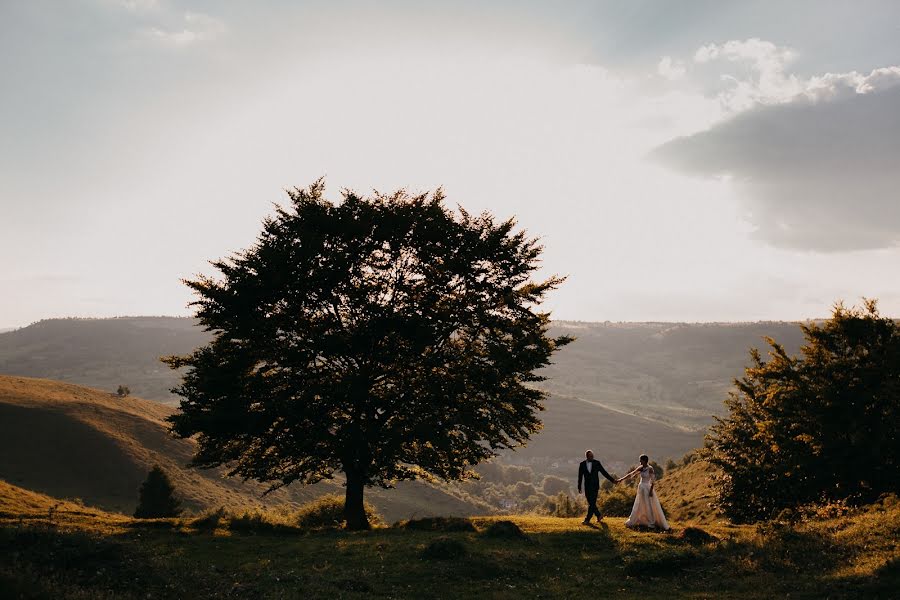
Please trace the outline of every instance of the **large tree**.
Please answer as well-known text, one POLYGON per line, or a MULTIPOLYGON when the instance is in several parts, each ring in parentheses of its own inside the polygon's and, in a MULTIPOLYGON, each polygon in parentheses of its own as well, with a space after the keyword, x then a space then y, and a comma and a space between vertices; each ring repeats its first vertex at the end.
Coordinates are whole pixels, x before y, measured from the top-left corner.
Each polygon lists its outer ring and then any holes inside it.
POLYGON ((572 338, 548 336, 549 314, 536 310, 546 293, 562 282, 558 277, 532 281, 542 249, 538 242, 515 228, 513 219, 498 222, 489 214, 474 215, 445 208, 441 190, 417 196, 401 192, 363 197, 346 190, 340 203, 326 200, 322 180, 306 188, 289 190, 290 205, 276 208, 253 247, 211 264, 222 274, 184 282, 199 296, 194 303, 200 323, 214 334, 212 342, 188 356, 165 359, 174 368, 188 367, 181 386, 173 391, 182 396, 181 411, 170 418, 173 432, 180 437, 197 436, 198 446, 192 464, 201 467, 228 466, 231 474, 271 483, 272 489, 295 482, 311 484, 343 472, 346 477, 345 515, 348 528, 368 528, 363 502, 364 486, 390 487, 395 481, 422 478, 456 479, 471 476, 471 467, 503 450, 524 444, 539 428, 544 393, 530 385, 543 379, 535 370, 547 364, 553 352, 572 338))
POLYGON ((771 348, 767 361, 754 349, 751 353, 751 363, 726 403, 730 413, 712 426, 706 440, 707 456, 724 471, 720 481, 719 501, 726 514, 741 522, 769 518, 783 509, 810 502, 835 500, 868 501, 885 492, 900 492, 896 474, 900 461, 897 415, 900 411, 900 326, 892 319, 879 316, 875 301, 867 300, 862 308, 846 308, 838 303, 829 321, 801 325, 806 341, 799 356, 790 356, 780 344, 770 339, 771 348))

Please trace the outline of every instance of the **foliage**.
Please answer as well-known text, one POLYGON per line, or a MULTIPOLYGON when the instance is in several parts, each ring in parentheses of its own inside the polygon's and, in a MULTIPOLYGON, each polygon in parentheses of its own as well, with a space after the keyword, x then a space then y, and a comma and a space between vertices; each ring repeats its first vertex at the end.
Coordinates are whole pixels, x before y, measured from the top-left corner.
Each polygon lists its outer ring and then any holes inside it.
POLYGON ((541 489, 544 494, 548 496, 554 496, 560 493, 568 493, 571 488, 570 482, 567 480, 557 476, 549 475, 544 477, 541 484, 541 489))
POLYGON ((626 486, 618 486, 608 492, 601 493, 598 497, 597 505, 602 515, 614 517, 626 517, 630 515, 634 503, 635 495, 634 489, 626 486))
POLYGON ((879 316, 874 300, 866 300, 863 307, 848 309, 837 303, 830 319, 821 324, 811 323, 800 325, 806 340, 799 356, 791 356, 773 339, 767 363, 757 351, 751 351, 751 363, 727 401, 729 416, 717 420, 707 437, 706 448, 709 460, 724 471, 719 481, 719 504, 726 514, 739 522, 769 518, 798 505, 836 500, 871 501, 884 492, 900 491, 897 473, 900 444, 898 429, 900 409, 900 329, 894 320, 879 316))
POLYGON ((181 502, 174 495, 174 487, 165 471, 158 465, 154 465, 148 474, 146 479, 139 489, 139 502, 134 514, 136 518, 146 519, 151 518, 168 518, 178 516, 181 512, 181 502))
POLYGON ((115 394, 121 398, 127 397, 131 392, 130 388, 127 386, 119 384, 115 394))
POLYGON ((560 492, 554 497, 548 499, 546 503, 547 513, 552 516, 567 518, 582 516, 586 513, 587 505, 580 496, 577 500, 565 492, 560 492))
MULTIPOLYGON (((299 527, 315 529, 330 528, 339 528, 345 525, 346 518, 344 512, 344 497, 334 494, 329 494, 321 497, 300 507, 296 512, 293 520, 299 527)), ((372 524, 380 523, 382 519, 373 506, 365 501, 364 505, 368 522, 372 524)))
POLYGON ((524 500, 529 497, 536 495, 537 491, 532 483, 519 482, 514 486, 515 494, 520 500, 524 500))
POLYGON ((513 485, 519 482, 531 483, 534 477, 534 472, 530 467, 505 464, 497 460, 491 460, 480 463, 475 470, 481 479, 507 485, 513 485))
POLYGON ((552 353, 573 338, 548 336, 549 315, 534 309, 562 280, 556 276, 537 283, 529 279, 539 265, 541 246, 523 232, 514 232, 514 220, 498 223, 487 213, 474 217, 460 208, 458 216, 444 206, 442 191, 412 197, 405 192, 364 198, 346 190, 341 204, 324 199, 321 179, 306 189, 289 190, 291 204, 266 221, 254 247, 212 264, 223 274, 219 280, 204 276, 186 283, 199 297, 194 303, 200 323, 215 335, 212 341, 190 355, 165 359, 172 368, 188 368, 181 386, 173 390, 182 397, 181 412, 170 418, 173 432, 182 438, 197 435, 198 449, 191 464, 202 467, 228 465, 231 474, 272 483, 273 488, 296 482, 312 484, 342 471, 347 479, 346 514, 350 528, 367 528, 362 502, 364 486, 390 487, 395 481, 418 478, 460 479, 471 476, 471 467, 504 449, 523 445, 541 426, 537 415, 546 393, 532 386, 544 378, 534 372, 547 364, 552 353))

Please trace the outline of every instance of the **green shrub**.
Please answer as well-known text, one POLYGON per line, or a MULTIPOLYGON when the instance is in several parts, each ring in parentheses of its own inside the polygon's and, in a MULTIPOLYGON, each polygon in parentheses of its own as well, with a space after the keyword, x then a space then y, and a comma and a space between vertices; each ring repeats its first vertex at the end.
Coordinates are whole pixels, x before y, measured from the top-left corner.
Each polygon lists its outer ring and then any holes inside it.
POLYGON ((233 516, 229 519, 228 528, 231 531, 240 533, 251 534, 263 533, 274 534, 296 533, 297 529, 275 519, 270 515, 262 512, 246 512, 239 516, 233 516))
POLYGON ((618 487, 606 493, 601 493, 598 498, 597 505, 602 515, 606 516, 621 517, 626 517, 630 515, 634 503, 635 495, 633 488, 629 487, 618 487))
POLYGON ((140 489, 138 506, 134 514, 134 518, 166 518, 177 517, 182 511, 180 501, 174 497, 174 487, 163 469, 158 465, 154 465, 140 489))
MULTIPOLYGON (((297 526, 304 528, 316 529, 323 528, 342 528, 345 522, 344 511, 344 497, 336 494, 329 494, 300 507, 295 514, 293 519, 297 526)), ((366 502, 365 510, 370 524, 374 525, 382 523, 382 519, 373 506, 366 502)))
POLYGON ((482 533, 483 536, 491 538, 508 539, 517 539, 531 542, 531 540, 516 524, 511 521, 505 520, 492 522, 482 533))
POLYGON ((199 517, 190 522, 193 527, 201 531, 212 531, 216 529, 226 515, 225 509, 221 507, 204 513, 199 517))

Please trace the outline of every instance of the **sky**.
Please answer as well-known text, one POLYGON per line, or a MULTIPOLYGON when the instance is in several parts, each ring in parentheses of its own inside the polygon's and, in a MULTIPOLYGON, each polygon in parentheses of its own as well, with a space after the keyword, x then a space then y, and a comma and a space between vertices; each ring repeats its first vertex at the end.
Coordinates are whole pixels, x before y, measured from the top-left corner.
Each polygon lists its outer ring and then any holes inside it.
POLYGON ((47 317, 190 314, 191 295, 180 279, 215 273, 209 262, 251 245, 274 204, 288 200, 283 190, 326 177, 329 198, 339 198, 341 189, 421 192, 443 187, 450 205, 510 217, 545 245, 542 273, 569 277, 545 304, 556 319, 599 321, 722 321, 799 320, 827 316, 835 301, 877 297, 883 314, 900 317, 900 4, 891 0, 698 1, 362 1, 0 0, 0 327, 19 327, 47 317))

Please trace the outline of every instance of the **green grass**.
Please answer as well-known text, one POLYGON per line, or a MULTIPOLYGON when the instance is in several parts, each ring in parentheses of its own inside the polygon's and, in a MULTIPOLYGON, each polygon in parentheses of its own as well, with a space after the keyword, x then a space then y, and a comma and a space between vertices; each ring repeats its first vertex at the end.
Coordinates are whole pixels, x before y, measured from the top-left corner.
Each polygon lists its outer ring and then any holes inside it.
POLYGON ((609 518, 599 527, 580 526, 580 520, 545 517, 472 518, 475 531, 460 531, 458 527, 418 529, 403 526, 378 528, 368 532, 310 529, 288 524, 284 514, 220 514, 210 528, 210 519, 189 518, 141 521, 99 512, 60 511, 51 523, 42 511, 0 518, 0 597, 89 598, 408 598, 569 598, 587 595, 628 598, 785 598, 888 598, 900 585, 897 539, 900 505, 894 497, 879 505, 845 515, 791 525, 738 526, 715 524, 703 527, 715 539, 705 542, 677 526, 671 534, 637 533, 624 528, 622 519, 609 518), (525 535, 495 524, 500 520, 511 520, 525 535), (492 525, 512 534, 491 536, 492 525))

